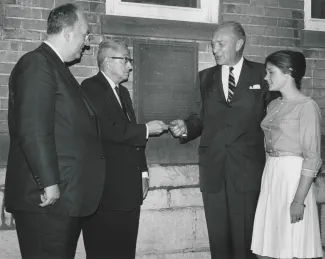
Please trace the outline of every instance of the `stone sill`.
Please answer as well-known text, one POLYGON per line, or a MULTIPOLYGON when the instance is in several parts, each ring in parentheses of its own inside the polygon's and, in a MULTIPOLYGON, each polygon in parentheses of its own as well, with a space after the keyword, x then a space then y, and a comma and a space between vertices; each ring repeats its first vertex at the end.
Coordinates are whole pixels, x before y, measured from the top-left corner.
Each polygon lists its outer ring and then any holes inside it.
POLYGON ((205 23, 187 22, 170 20, 156 19, 132 17, 105 15, 101 16, 101 34, 115 35, 140 37, 164 38, 187 40, 210 41, 214 30, 217 24, 205 23))

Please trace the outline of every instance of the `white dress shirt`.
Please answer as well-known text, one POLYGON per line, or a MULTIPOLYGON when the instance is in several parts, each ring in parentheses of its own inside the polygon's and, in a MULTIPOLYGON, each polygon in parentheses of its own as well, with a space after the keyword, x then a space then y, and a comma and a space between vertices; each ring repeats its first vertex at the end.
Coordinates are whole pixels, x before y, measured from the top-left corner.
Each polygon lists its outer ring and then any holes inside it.
MULTIPOLYGON (((230 66, 224 65, 222 65, 222 80, 223 88, 226 100, 228 99, 229 77, 229 70, 230 66)), ((233 72, 236 86, 237 85, 241 71, 244 60, 242 56, 238 63, 231 67, 233 67, 234 68, 232 72, 233 72)))
POLYGON ((44 41, 44 43, 48 45, 59 57, 64 64, 64 61, 62 57, 55 47, 47 41, 44 41))
POLYGON ((114 94, 118 101, 121 107, 122 107, 121 101, 115 89, 115 87, 119 87, 119 85, 116 85, 105 73, 101 71, 101 73, 102 73, 109 83, 112 89, 114 94))

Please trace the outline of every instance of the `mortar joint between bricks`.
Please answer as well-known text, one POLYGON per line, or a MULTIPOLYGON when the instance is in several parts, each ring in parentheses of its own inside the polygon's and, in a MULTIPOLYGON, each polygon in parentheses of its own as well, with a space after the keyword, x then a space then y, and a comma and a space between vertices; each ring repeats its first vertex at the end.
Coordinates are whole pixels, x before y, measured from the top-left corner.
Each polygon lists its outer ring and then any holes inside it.
POLYGON ((150 186, 149 191, 157 190, 161 190, 161 189, 169 191, 176 189, 180 189, 195 188, 199 188, 199 184, 191 184, 193 185, 188 185, 172 186, 165 186, 151 187, 150 186))
POLYGON ((169 190, 167 190, 167 205, 170 209, 171 205, 171 195, 169 190))

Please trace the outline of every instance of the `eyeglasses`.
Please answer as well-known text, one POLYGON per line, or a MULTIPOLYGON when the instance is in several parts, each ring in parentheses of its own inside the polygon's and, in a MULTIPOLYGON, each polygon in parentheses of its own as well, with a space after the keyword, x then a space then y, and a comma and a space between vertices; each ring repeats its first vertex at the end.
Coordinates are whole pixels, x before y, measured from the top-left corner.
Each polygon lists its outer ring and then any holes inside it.
POLYGON ((87 33, 84 37, 84 41, 87 41, 85 42, 90 41, 94 38, 93 37, 88 31, 87 33))
POLYGON ((128 57, 108 57, 114 59, 119 59, 124 61, 122 62, 126 65, 129 61, 131 65, 132 63, 133 65, 133 59, 128 57))

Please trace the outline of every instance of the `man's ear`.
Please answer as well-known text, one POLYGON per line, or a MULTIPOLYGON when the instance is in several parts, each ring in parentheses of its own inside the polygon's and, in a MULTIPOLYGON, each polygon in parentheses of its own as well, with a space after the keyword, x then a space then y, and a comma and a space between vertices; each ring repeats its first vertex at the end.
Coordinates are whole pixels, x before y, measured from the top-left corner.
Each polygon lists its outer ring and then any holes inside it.
POLYGON ((236 51, 239 51, 242 47, 244 43, 244 40, 242 39, 238 39, 236 43, 236 51))
POLYGON ((104 60, 104 68, 107 69, 108 69, 110 65, 109 62, 110 61, 108 57, 105 57, 104 60))
POLYGON ((71 32, 72 32, 70 28, 67 27, 62 29, 64 30, 62 31, 63 35, 66 40, 66 41, 70 41, 71 37, 71 32))

